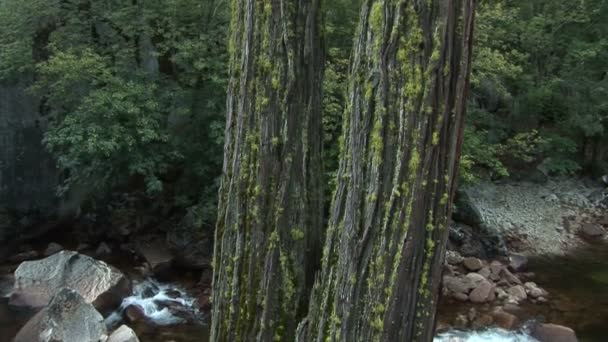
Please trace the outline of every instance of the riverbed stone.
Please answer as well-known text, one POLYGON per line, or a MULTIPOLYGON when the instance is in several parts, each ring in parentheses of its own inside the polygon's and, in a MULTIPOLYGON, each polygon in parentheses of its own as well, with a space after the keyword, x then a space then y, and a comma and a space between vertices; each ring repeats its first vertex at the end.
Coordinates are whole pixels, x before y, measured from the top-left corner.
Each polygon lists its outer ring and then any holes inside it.
POLYGON ((51 242, 47 247, 44 252, 44 256, 50 256, 63 250, 63 246, 60 245, 60 244, 53 242, 51 242))
POLYGON ((446 253, 446 262, 450 265, 457 265, 461 264, 464 260, 464 256, 463 258, 458 252, 449 250, 446 253))
POLYGON ((525 289, 522 285, 517 285, 510 287, 507 291, 510 300, 512 300, 517 303, 518 303, 526 299, 527 299, 527 295, 525 289))
POLYGON ((510 285, 521 285, 523 284, 521 280, 516 276, 510 272, 507 268, 504 268, 502 271, 501 275, 504 280, 510 285))
POLYGON ((44 308, 28 321, 15 337, 14 342, 44 342, 48 341, 77 342, 93 342, 104 341, 107 337, 107 333, 103 316, 76 291, 66 288, 62 288, 50 301, 47 307, 44 308))
POLYGON ((480 283, 469 295, 469 300, 474 303, 478 304, 488 302, 493 295, 495 288, 493 284, 488 281, 484 279, 480 283))
POLYGON ((536 299, 537 298, 542 297, 547 295, 547 292, 538 286, 536 283, 532 282, 526 282, 524 285, 525 288, 527 293, 531 297, 536 299))
POLYGON ((10 301, 12 305, 20 306, 43 307, 63 288, 69 288, 78 292, 87 303, 91 303, 99 310, 104 312, 118 306, 124 297, 128 296, 131 291, 130 281, 119 271, 106 263, 75 252, 65 250, 41 260, 22 262, 15 272, 15 282, 10 301))
POLYGON ((587 223, 583 223, 579 231, 584 237, 592 239, 598 239, 603 238, 606 234, 606 232, 604 228, 597 224, 587 223))
POLYGON ((540 324, 533 330, 532 336, 537 339, 541 342, 578 342, 575 332, 570 328, 564 326, 553 324, 540 324))
POLYGON ((468 257, 464 259, 463 263, 466 268, 470 271, 476 271, 480 270, 483 266, 483 262, 479 259, 474 257, 468 257))
POLYGON ((139 342, 139 340, 136 334, 132 329, 125 325, 122 325, 110 335, 107 341, 108 342, 139 342))
POLYGON ((502 311, 498 311, 498 312, 493 313, 494 323, 497 326, 506 330, 512 330, 516 328, 519 322, 518 323, 518 318, 514 315, 507 312, 502 311))

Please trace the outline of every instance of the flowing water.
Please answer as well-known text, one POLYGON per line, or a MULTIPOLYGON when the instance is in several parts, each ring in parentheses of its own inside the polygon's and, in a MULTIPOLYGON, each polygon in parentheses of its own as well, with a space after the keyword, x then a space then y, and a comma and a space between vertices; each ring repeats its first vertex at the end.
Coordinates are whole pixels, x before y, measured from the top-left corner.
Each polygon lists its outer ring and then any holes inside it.
POLYGON ((466 331, 452 331, 440 334, 434 338, 434 342, 455 342, 453 341, 462 342, 538 342, 537 340, 530 336, 524 331, 518 332, 511 332, 504 330, 495 328, 476 332, 466 331))
MULTIPOLYGON (((573 328, 576 332, 581 342, 608 342, 608 244, 593 244, 585 246, 566 257, 537 257, 530 260, 530 271, 536 273, 535 282, 550 292, 549 304, 540 305, 530 304, 522 305, 522 312, 519 318, 523 321, 530 320, 560 324, 573 328)), ((170 279, 164 283, 149 279, 137 279, 132 296, 125 298, 120 308, 105 319, 109 327, 114 327, 122 323, 123 311, 131 304, 140 305, 148 321, 129 324, 136 332, 142 342, 159 342, 164 341, 187 342, 196 342, 207 341, 209 337, 208 321, 204 314, 196 311, 193 297, 187 289, 195 288, 193 280, 181 276, 170 279)), ((14 265, 10 267, 0 267, 0 341, 9 341, 35 312, 9 306, 7 296, 11 288, 11 280, 10 275, 14 269, 14 265)), ((438 335, 434 341, 439 342, 457 341, 462 342, 537 342, 523 330, 518 332, 509 332, 499 329, 490 328, 482 331, 448 331, 438 335)), ((471 308, 469 304, 459 308, 441 308, 440 316, 458 309, 466 310, 471 308)))

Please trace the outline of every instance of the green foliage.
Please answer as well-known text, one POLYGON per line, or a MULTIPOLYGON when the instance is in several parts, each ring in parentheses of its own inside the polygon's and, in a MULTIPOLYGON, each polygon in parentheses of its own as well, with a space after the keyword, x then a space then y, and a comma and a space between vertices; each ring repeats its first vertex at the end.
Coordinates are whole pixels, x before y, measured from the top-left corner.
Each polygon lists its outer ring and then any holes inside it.
POLYGON ((607 145, 608 112, 607 89, 608 75, 605 70, 605 62, 608 58, 607 40, 608 26, 600 24, 608 18, 608 3, 600 0, 578 0, 565 2, 549 0, 541 0, 531 2, 501 0, 497 1, 482 1, 478 9, 475 52, 472 79, 472 93, 464 149, 463 176, 469 180, 488 174, 492 177, 505 177, 510 171, 536 167, 541 163, 550 174, 569 175, 585 170, 597 169, 596 165, 608 151, 597 146, 607 145), (592 153, 584 153, 591 141, 596 146, 592 153))
MULTIPOLYGON (((0 3, 0 79, 13 80, 24 74, 32 74, 36 81, 31 90, 43 100, 43 114, 48 115, 51 125, 45 136, 45 143, 67 175, 60 191, 65 192, 75 185, 90 187, 95 195, 101 197, 117 189, 132 191, 146 190, 149 196, 172 195, 176 205, 185 207, 200 201, 205 208, 215 207, 216 180, 221 172, 227 59, 225 40, 227 33, 228 12, 226 4, 212 0, 89 1, 5 0, 0 3)), ((215 220, 210 210, 209 221, 215 220)))

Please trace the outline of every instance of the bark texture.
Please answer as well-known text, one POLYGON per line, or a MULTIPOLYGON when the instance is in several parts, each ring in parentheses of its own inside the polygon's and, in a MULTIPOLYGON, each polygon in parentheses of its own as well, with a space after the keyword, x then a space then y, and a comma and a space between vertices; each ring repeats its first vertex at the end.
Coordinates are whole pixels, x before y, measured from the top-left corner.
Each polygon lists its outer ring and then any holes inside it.
POLYGON ((233 0, 230 47, 231 59, 223 175, 219 201, 219 214, 216 230, 214 258, 213 301, 211 341, 248 341, 293 340, 297 322, 305 313, 314 273, 320 263, 320 250, 322 235, 321 101, 323 54, 321 43, 319 0, 233 0))
POLYGON ((304 341, 433 341, 435 309, 448 230, 448 225, 462 144, 466 99, 470 69, 475 0, 364 0, 353 54, 348 106, 345 117, 338 185, 333 200, 322 262, 322 269, 313 291, 309 315, 298 327, 298 340, 304 341))

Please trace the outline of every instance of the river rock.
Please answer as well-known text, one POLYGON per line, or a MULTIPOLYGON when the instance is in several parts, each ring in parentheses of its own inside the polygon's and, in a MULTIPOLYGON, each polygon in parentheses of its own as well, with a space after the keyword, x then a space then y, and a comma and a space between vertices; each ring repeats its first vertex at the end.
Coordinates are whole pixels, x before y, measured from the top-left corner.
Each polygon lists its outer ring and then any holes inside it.
POLYGON ((126 325, 122 325, 110 335, 107 341, 108 342, 139 342, 139 340, 137 336, 133 330, 127 326, 126 325))
POLYGON ((464 259, 463 263, 466 268, 471 271, 476 271, 480 270, 483 266, 483 262, 479 259, 474 257, 468 257, 464 259))
POLYGON ((98 309, 103 311, 111 309, 119 305, 124 297, 129 296, 131 289, 130 281, 118 270, 107 264, 76 252, 64 250, 42 260, 22 262, 15 272, 15 282, 13 292, 10 299, 10 304, 20 306, 41 307, 46 305, 60 290, 66 287, 77 291, 87 303, 91 303, 98 309))
POLYGON ((50 256, 63 250, 63 246, 60 245, 60 244, 53 242, 51 242, 47 247, 44 252, 44 256, 50 256))
POLYGON ((474 329, 478 329, 485 328, 493 324, 494 320, 492 316, 487 314, 483 314, 478 317, 472 322, 471 327, 474 329))
POLYGON ((474 303, 481 304, 479 303, 484 303, 492 299, 495 289, 495 285, 484 279, 469 295, 469 300, 474 303))
POLYGON ((443 286, 450 292, 454 294, 464 294, 465 296, 475 287, 470 280, 463 277, 443 276, 443 286))
POLYGON ((537 286, 537 284, 533 282, 526 282, 524 285, 525 288, 528 295, 529 293, 530 297, 535 298, 535 299, 540 297, 547 296, 547 292, 541 288, 537 286))
POLYGON ((516 303, 518 303, 528 298, 524 287, 520 285, 516 285, 511 287, 507 290, 508 296, 509 294, 509 299, 516 303))
POLYGON ((493 312, 494 324, 506 330, 511 330, 515 329, 518 324, 518 318, 514 315, 503 311, 499 311, 494 313, 493 312))
POLYGON ((173 256, 163 241, 158 239, 152 239, 147 241, 139 242, 136 247, 136 251, 145 258, 153 273, 158 276, 162 276, 170 270, 173 260, 173 256))
POLYGON ((526 256, 519 254, 511 254, 509 257, 509 264, 508 266, 511 271, 516 272, 520 272, 524 271, 527 267, 528 263, 528 259, 526 256))
POLYGON ((14 342, 45 342, 49 341, 68 342, 96 342, 105 340, 108 336, 104 322, 103 316, 76 291, 66 288, 62 288, 50 301, 48 305, 31 318, 15 337, 14 342))
POLYGON ((145 312, 144 308, 137 304, 132 304, 128 306, 127 306, 124 311, 124 315, 128 322, 134 323, 135 322, 139 322, 146 321, 147 318, 145 312))
POLYGON ((599 224, 584 223, 581 227, 579 231, 584 237, 592 239, 599 239, 605 236, 606 232, 599 224))
POLYGON ((446 262, 450 265, 458 265, 464 261, 464 257, 463 257, 457 252, 448 250, 446 253, 446 262))
POLYGON ((564 326, 553 324, 540 324, 533 330, 532 336, 537 339, 541 342, 578 342, 575 332, 570 328, 564 326))
POLYGON ((506 267, 502 271, 502 279, 503 279, 510 285, 522 285, 522 283, 520 279, 509 271, 506 267))

